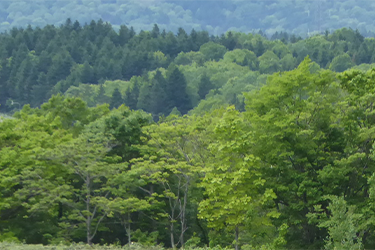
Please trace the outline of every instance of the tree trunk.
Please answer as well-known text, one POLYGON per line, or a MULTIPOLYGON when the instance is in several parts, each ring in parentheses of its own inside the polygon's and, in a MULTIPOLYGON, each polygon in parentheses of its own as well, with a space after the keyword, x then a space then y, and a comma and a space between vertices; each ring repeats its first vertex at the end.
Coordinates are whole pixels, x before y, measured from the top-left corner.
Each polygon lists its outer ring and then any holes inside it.
POLYGON ((174 236, 174 223, 172 220, 170 224, 170 228, 171 232, 170 230, 171 243, 171 247, 174 249, 175 249, 174 236))
POLYGON ((128 246, 130 250, 131 244, 131 233, 130 229, 131 231, 130 218, 130 213, 128 213, 128 217, 127 226, 125 225, 128 238, 128 246))
POLYGON ((239 230, 238 226, 236 226, 235 231, 235 250, 239 250, 239 241, 238 243, 239 237, 239 230))
POLYGON ((180 200, 180 215, 181 231, 180 238, 181 248, 184 248, 184 235, 187 229, 186 214, 187 199, 189 183, 189 178, 186 184, 184 195, 184 200, 182 205, 180 200))
POLYGON ((91 234, 90 230, 91 226, 91 219, 88 218, 86 222, 87 226, 87 244, 91 246, 92 245, 91 234))
MULTIPOLYGON (((91 227, 92 217, 89 215, 87 215, 86 220, 87 239, 87 244, 91 246, 92 244, 91 227)), ((86 209, 89 214, 90 211, 90 200, 91 202, 90 195, 90 179, 89 175, 87 175, 86 180, 87 195, 86 200, 86 209)))
MULTIPOLYGON (((156 221, 153 217, 152 220, 152 232, 158 231, 157 230, 157 226, 156 221)), ((154 186, 155 185, 151 184, 150 189, 150 196, 151 198, 154 192, 154 186)), ((156 237, 154 242, 155 244, 156 246, 157 244, 157 237, 156 237)), ((151 206, 152 206, 154 202, 152 201, 150 202, 151 206)))

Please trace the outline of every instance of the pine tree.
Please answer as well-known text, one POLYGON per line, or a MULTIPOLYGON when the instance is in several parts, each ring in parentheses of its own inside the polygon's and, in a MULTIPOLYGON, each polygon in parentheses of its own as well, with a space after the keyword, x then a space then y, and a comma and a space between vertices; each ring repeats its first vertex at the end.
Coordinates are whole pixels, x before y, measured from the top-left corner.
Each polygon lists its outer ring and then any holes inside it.
POLYGON ((42 103, 46 101, 50 94, 50 88, 47 81, 47 77, 45 73, 41 72, 38 77, 37 82, 37 84, 32 87, 31 95, 32 97, 31 106, 34 107, 41 105, 42 103))
POLYGON ((160 36, 160 32, 159 28, 157 24, 154 24, 154 26, 151 32, 152 39, 153 38, 158 38, 160 36))
POLYGON ((151 95, 150 108, 151 113, 155 115, 164 114, 170 110, 167 110, 165 105, 167 101, 167 96, 165 86, 166 88, 166 83, 165 79, 160 72, 161 71, 156 71, 156 73, 152 81, 151 95))
POLYGON ((85 61, 83 65, 83 67, 81 73, 81 82, 84 83, 92 83, 93 74, 93 70, 88 61, 85 61))
POLYGON ((199 83, 198 96, 199 94, 200 99, 204 99, 207 94, 208 94, 210 90, 214 88, 214 86, 210 80, 210 78, 204 73, 205 74, 201 75, 199 83))
POLYGON ((123 104, 124 102, 124 101, 120 92, 118 88, 115 88, 114 93, 113 91, 112 97, 110 101, 110 107, 111 109, 116 108, 117 108, 123 104))
POLYGON ((182 114, 186 114, 191 108, 191 100, 186 92, 186 88, 187 84, 184 76, 179 69, 175 65, 171 64, 172 65, 168 68, 166 85, 167 103, 167 112, 172 110, 175 106, 182 114))
POLYGON ((102 83, 99 87, 99 92, 96 98, 96 102, 97 104, 101 104, 108 103, 109 99, 105 94, 105 91, 102 83))
POLYGON ((124 99, 125 103, 129 108, 134 110, 137 109, 137 105, 139 94, 139 88, 138 83, 136 80, 133 87, 126 90, 124 99))
POLYGON ((150 99, 151 101, 151 94, 152 96, 151 90, 152 86, 148 80, 144 80, 146 81, 143 81, 140 89, 139 94, 137 105, 137 109, 141 109, 147 112, 151 112, 150 108, 151 104, 150 99))

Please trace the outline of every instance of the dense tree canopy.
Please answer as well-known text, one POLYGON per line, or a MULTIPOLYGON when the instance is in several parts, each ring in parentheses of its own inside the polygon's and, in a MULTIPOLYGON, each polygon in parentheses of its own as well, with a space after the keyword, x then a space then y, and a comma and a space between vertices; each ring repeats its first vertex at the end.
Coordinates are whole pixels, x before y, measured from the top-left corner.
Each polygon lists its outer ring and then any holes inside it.
POLYGON ((159 245, 173 248, 215 246, 249 249, 367 249, 375 247, 375 174, 375 125, 373 100, 375 96, 374 38, 364 38, 358 31, 346 29, 302 39, 284 33, 269 40, 260 34, 229 32, 221 36, 211 36, 206 32, 192 30, 189 34, 181 27, 177 33, 162 31, 156 24, 151 31, 136 32, 124 24, 117 33, 110 24, 98 20, 82 26, 68 21, 60 27, 14 29, 0 35, 0 108, 5 114, 0 117, 0 240, 42 244, 73 243, 131 245, 133 241, 146 246, 159 245))
MULTIPOLYGON (((365 33, 370 32, 375 32, 375 27, 372 20, 375 12, 375 7, 366 0, 359 0, 355 1, 345 0, 328 1, 322 0, 289 0, 257 1, 229 0, 217 2, 207 1, 188 1, 166 0, 150 1, 126 0, 106 0, 62 1, 56 2, 45 0, 35 1, 19 0, 21 1, 2 0, 0 7, 0 31, 16 27, 29 25, 42 27, 51 23, 57 26, 64 24, 67 18, 71 18, 69 25, 75 29, 79 25, 73 21, 77 20, 81 23, 89 23, 93 19, 102 19, 115 25, 116 29, 125 30, 119 26, 123 23, 134 27, 136 31, 153 29, 153 23, 158 23, 160 27, 154 27, 152 37, 156 37, 165 29, 177 32, 181 26, 185 29, 205 30, 216 35, 232 30, 244 32, 250 32, 254 30, 263 30, 269 35, 274 35, 280 39, 289 37, 287 32, 304 36, 345 27, 351 27, 365 33)), ((125 34, 123 38, 129 38, 125 34)))
POLYGON ((163 31, 155 24, 151 31, 142 31, 138 33, 123 24, 118 32, 111 25, 100 20, 84 25, 68 20, 59 27, 48 25, 43 28, 15 28, 6 33, 0 34, 0 87, 0 108, 2 112, 10 112, 18 109, 26 103, 36 108, 48 100, 54 93, 82 99, 90 106, 109 102, 111 108, 115 108, 124 103, 133 109, 141 109, 151 113, 156 121, 161 116, 167 116, 175 107, 181 114, 192 113, 202 113, 220 105, 235 105, 238 110, 244 110, 244 100, 242 92, 258 88, 264 83, 267 76, 275 72, 294 69, 308 54, 316 64, 316 68, 325 68, 340 72, 359 64, 361 68, 369 67, 364 65, 374 63, 375 58, 371 57, 375 48, 374 38, 364 38, 359 32, 346 28, 322 35, 317 35, 303 40, 284 33, 282 38, 275 34, 271 40, 259 34, 230 32, 220 36, 210 36, 207 32, 193 30, 189 33, 180 27, 177 33, 163 31))

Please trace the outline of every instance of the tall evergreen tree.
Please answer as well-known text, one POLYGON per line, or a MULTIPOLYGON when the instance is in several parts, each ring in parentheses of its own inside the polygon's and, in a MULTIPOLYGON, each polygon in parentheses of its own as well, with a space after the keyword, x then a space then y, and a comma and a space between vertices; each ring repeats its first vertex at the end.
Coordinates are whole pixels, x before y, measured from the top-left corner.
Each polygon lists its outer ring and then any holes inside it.
POLYGON ((151 95, 150 108, 151 113, 155 115, 165 114, 170 110, 167 110, 165 104, 167 103, 168 99, 166 92, 166 82, 160 71, 157 70, 155 75, 152 81, 151 95))
POLYGON ((160 36, 160 32, 159 28, 157 24, 154 24, 154 26, 151 32, 151 36, 154 38, 158 38, 160 36))
POLYGON ((110 107, 111 109, 116 108, 117 108, 123 104, 124 102, 124 101, 120 92, 118 88, 115 88, 115 89, 112 95, 110 102, 110 107))
POLYGON ((186 91, 187 84, 185 77, 182 73, 178 68, 178 67, 172 64, 168 67, 167 76, 166 87, 166 91, 168 103, 167 102, 168 112, 170 112, 175 106, 182 114, 186 114, 191 108, 191 101, 186 91))
POLYGON ((97 104, 101 104, 108 103, 109 102, 109 98, 105 95, 105 91, 102 83, 101 85, 100 83, 99 90, 98 94, 96 98, 96 102, 97 104))
POLYGON ((137 105, 139 94, 139 88, 138 81, 135 81, 134 86, 133 84, 132 88, 128 88, 125 93, 124 101, 127 107, 128 106, 130 109, 134 109, 133 110, 137 109, 137 105))
POLYGON ((85 61, 83 65, 83 67, 81 73, 81 82, 84 83, 91 83, 93 82, 93 78, 94 74, 92 73, 94 73, 92 68, 88 62, 89 61, 85 61))
POLYGON ((201 99, 204 99, 207 94, 208 94, 210 90, 214 88, 214 86, 211 81, 209 77, 208 77, 206 73, 205 73, 200 76, 199 86, 198 93, 198 94, 201 99))
POLYGON ((139 94, 137 105, 137 109, 141 109, 147 112, 151 112, 151 103, 152 93, 151 91, 152 87, 151 83, 147 80, 145 80, 142 84, 140 89, 139 94))

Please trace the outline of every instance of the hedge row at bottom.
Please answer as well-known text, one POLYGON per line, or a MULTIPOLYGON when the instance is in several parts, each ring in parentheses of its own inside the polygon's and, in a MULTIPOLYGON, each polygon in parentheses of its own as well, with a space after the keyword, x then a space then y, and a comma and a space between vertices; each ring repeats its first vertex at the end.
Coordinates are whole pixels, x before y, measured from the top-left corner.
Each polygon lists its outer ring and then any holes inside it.
MULTIPOLYGON (((129 247, 127 246, 105 246, 97 245, 89 246, 85 244, 73 244, 69 246, 63 245, 54 246, 32 245, 13 243, 0 242, 0 249, 3 250, 114 250, 129 249, 129 247)), ((159 247, 144 247, 140 245, 136 244, 133 244, 130 248, 130 250, 163 250, 163 248, 159 247)))

